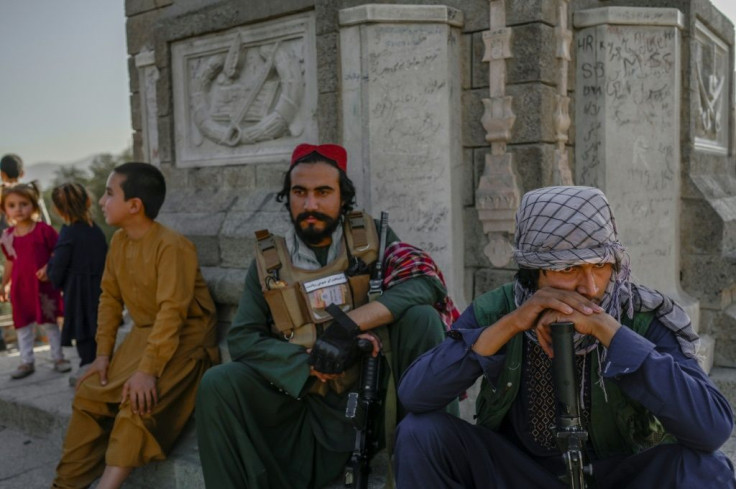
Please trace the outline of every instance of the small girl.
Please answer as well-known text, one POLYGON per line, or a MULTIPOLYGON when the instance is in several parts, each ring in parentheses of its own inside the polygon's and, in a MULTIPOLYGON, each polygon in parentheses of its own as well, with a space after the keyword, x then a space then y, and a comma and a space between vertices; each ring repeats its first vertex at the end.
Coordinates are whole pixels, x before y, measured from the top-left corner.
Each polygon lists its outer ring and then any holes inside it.
POLYGON ((42 280, 44 269, 50 257, 58 236, 55 230, 45 223, 37 221, 40 213, 38 190, 33 186, 26 183, 3 187, 0 204, 11 226, 3 231, 0 237, 0 247, 6 258, 0 293, 0 300, 6 301, 8 286, 10 286, 10 300, 21 360, 19 367, 11 374, 11 378, 19 379, 34 373, 34 332, 36 323, 45 327, 54 361, 54 369, 58 372, 68 372, 71 368, 70 363, 63 357, 60 334, 57 318, 61 312, 61 304, 60 293, 49 282, 42 280))
POLYGON ((60 235, 46 270, 48 278, 57 288, 63 289, 64 305, 64 324, 61 340, 62 346, 71 346, 71 340, 75 339, 81 367, 94 361, 96 354, 97 311, 101 289, 100 284, 105 262, 107 247, 105 237, 101 230, 92 220, 90 212, 91 200, 84 187, 77 183, 66 183, 54 188, 51 195, 55 210, 66 224, 61 228, 60 235))

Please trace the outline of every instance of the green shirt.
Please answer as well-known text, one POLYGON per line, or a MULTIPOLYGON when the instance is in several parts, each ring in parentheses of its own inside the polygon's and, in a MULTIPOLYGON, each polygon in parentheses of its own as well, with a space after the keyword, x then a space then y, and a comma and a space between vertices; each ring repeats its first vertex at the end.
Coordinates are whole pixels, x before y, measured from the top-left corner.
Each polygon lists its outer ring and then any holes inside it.
MULTIPOLYGON (((268 324, 269 310, 261 289, 255 262, 251 262, 245 281, 245 287, 227 337, 229 351, 232 359, 236 361, 245 361, 271 383, 296 398, 302 396, 309 378, 308 354, 303 346, 293 344, 272 335, 268 324)), ((416 277, 407 280, 386 290, 377 300, 387 308, 395 319, 400 318, 410 306, 422 304, 433 304, 441 300, 446 294, 446 290, 438 279, 426 277, 416 277)), ((398 241, 396 235, 389 229, 388 242, 398 241)))

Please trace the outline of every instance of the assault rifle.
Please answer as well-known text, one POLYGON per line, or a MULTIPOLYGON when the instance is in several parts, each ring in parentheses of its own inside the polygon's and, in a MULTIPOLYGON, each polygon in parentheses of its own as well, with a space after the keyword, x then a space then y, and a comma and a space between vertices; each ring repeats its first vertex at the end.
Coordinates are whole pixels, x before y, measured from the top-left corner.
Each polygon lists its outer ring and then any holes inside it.
POLYGON ((380 386, 382 353, 375 357, 372 356, 373 345, 369 340, 362 339, 358 340, 358 347, 363 353, 359 386, 359 392, 349 392, 346 410, 346 417, 351 419, 356 432, 354 448, 349 462, 345 471, 345 487, 360 489, 366 489, 368 485, 368 477, 370 473, 370 459, 379 446, 376 434, 376 423, 381 405, 380 386))
MULTIPOLYGON (((369 340, 361 339, 358 343, 358 349, 362 352, 361 369, 358 392, 349 393, 345 416, 352 420, 356 435, 354 447, 351 458, 345 471, 344 487, 359 489, 367 489, 368 479, 370 472, 370 459, 379 446, 376 426, 382 402, 380 392, 380 383, 382 370, 381 365, 383 356, 380 352, 376 358, 372 356, 373 345, 369 340)), ((369 282, 368 300, 372 301, 382 294, 383 266, 388 228, 388 212, 381 212, 379 235, 379 249, 374 271, 369 282)))
POLYGON ((587 488, 585 476, 592 476, 592 464, 584 465, 583 455, 585 443, 588 437, 588 432, 582 427, 578 397, 578 383, 574 366, 574 348, 573 344, 574 324, 570 322, 560 322, 550 324, 554 354, 552 361, 553 381, 558 404, 558 413, 556 423, 556 433, 557 445, 561 452, 566 469, 565 479, 571 489, 582 489, 587 488))
POLYGON ((369 282, 369 293, 368 291, 369 300, 372 301, 382 294, 383 268, 383 263, 385 252, 388 229, 388 213, 384 211, 381 212, 379 235, 379 247, 378 254, 373 275, 369 282))

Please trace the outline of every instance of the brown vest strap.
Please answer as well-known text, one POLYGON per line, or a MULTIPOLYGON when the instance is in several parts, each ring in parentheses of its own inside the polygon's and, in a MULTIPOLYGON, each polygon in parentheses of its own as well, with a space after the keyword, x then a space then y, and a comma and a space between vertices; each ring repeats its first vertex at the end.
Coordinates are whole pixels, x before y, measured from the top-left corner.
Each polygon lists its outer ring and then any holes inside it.
POLYGON ((255 232, 257 244, 264 258, 266 268, 266 272, 270 274, 274 271, 280 269, 282 265, 277 252, 273 235, 267 230, 259 230, 255 232))
POLYGON ((353 211, 347 216, 352 234, 354 247, 359 249, 368 245, 368 239, 365 227, 365 222, 362 211, 353 211))

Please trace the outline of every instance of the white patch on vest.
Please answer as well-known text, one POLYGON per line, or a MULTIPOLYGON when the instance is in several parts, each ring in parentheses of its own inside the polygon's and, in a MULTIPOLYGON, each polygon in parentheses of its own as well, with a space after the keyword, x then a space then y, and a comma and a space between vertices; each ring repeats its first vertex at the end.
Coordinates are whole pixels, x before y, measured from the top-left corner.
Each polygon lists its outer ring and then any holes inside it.
POLYGON ((334 304, 339 306, 346 303, 347 285, 341 284, 315 290, 307 294, 311 305, 312 311, 317 314, 331 304, 334 304))
POLYGON ((329 276, 303 283, 306 292, 309 293, 315 290, 332 286, 347 283, 347 278, 345 274, 341 273, 329 276))

